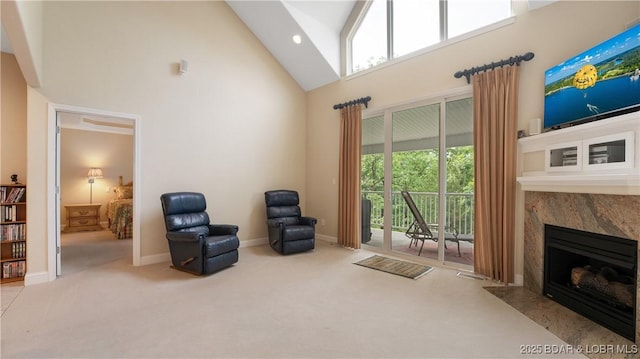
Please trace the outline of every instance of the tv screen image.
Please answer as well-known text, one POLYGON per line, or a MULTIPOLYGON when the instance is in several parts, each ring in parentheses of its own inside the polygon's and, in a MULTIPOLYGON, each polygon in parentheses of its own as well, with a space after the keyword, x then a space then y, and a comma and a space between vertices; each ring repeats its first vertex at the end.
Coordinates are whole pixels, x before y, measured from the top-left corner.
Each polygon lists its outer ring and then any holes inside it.
POLYGON ((545 71, 544 122, 545 130, 561 128, 567 126, 605 118, 640 110, 640 23, 608 40, 597 45, 545 71))

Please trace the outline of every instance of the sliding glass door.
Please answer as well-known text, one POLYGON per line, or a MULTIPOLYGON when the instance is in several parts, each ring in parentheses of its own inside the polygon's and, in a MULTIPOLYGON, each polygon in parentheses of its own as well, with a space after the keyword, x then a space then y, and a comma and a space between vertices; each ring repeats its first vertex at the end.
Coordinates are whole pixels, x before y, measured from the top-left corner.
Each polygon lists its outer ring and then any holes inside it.
POLYGON ((451 262, 466 266, 473 266, 474 197, 474 159, 473 136, 473 106, 471 97, 452 100, 446 102, 445 130, 444 163, 445 170, 444 174, 445 186, 441 208, 446 214, 445 229, 447 249, 444 256, 445 262, 451 262))
POLYGON ((385 180, 384 173, 384 144, 385 140, 384 119, 384 115, 379 115, 366 118, 363 117, 362 128, 361 190, 362 198, 362 243, 381 248, 384 246, 384 190, 384 184, 385 180))
POLYGON ((363 209, 363 243, 385 250, 431 259, 442 263, 449 262, 462 267, 473 264, 473 181, 472 104, 469 95, 458 98, 448 98, 389 109, 370 115, 366 113, 363 117, 362 185, 363 209))
POLYGON ((437 231, 439 214, 439 154, 440 104, 436 103, 423 106, 413 107, 392 112, 392 144, 391 148, 392 172, 391 208, 392 230, 391 242, 393 250, 438 260, 438 235, 437 231))

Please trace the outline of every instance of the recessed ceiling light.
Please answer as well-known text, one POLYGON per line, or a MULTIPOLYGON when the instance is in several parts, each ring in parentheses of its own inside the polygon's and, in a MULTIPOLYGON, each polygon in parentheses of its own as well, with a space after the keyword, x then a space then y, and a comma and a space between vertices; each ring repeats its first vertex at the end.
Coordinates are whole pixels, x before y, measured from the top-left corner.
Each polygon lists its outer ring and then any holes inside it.
POLYGON ((292 39, 295 44, 301 44, 302 40, 300 35, 296 34, 297 35, 293 35, 292 39))

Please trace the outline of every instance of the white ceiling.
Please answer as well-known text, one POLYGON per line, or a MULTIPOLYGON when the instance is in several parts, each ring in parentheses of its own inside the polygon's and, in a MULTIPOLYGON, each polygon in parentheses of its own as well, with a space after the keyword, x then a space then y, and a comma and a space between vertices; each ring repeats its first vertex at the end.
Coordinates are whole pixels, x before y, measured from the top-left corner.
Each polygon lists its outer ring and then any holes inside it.
MULTIPOLYGON (((393 151, 409 151, 439 148, 440 128, 440 103, 428 105, 415 107, 395 112, 392 117, 393 151)), ((468 146, 473 143, 473 125, 472 121, 473 115, 473 105, 471 97, 458 100, 448 101, 446 105, 446 118, 445 130, 447 147, 468 146)), ((384 153, 384 114, 375 117, 365 118, 362 124, 362 138, 363 154, 384 153)))
POLYGON ((357 0, 326 0, 322 1, 286 0, 253 1, 247 0, 226 0, 227 3, 255 35, 306 92, 340 79, 340 34, 357 0), (298 45, 293 42, 292 38, 296 33, 302 37, 302 43, 298 45))

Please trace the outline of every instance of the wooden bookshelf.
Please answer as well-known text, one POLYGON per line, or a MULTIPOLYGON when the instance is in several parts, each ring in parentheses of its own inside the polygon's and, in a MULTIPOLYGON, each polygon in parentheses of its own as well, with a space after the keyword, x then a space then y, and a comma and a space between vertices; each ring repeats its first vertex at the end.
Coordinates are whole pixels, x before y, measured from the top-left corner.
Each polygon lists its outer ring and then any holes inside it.
POLYGON ((27 188, 25 184, 2 184, 0 187, 0 283, 4 283, 24 280, 26 272, 27 246, 27 213, 26 209, 27 199, 27 188))

